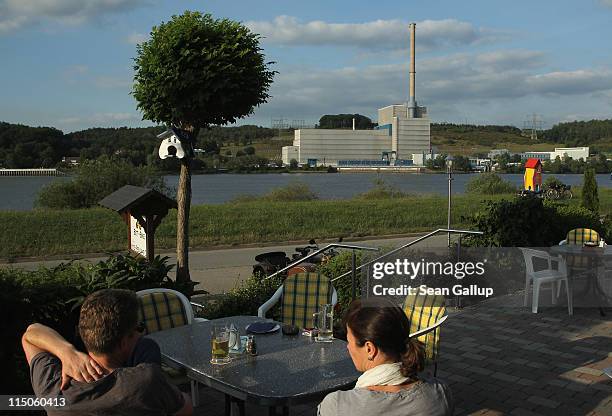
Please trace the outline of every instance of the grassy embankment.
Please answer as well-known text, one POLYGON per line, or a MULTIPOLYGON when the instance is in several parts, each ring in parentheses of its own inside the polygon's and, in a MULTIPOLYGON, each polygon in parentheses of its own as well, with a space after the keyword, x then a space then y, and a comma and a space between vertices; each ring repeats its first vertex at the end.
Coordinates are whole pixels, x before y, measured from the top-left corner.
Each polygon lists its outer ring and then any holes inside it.
MULTIPOLYGON (((191 248, 265 242, 276 242, 322 238, 374 236, 425 231, 445 227, 447 198, 436 196, 421 196, 412 198, 366 200, 283 202, 256 201, 191 207, 191 248)), ((0 259, 5 260, 20 257, 62 255, 121 251, 125 249, 127 237, 126 226, 118 215, 110 210, 97 208, 80 210, 38 210, 26 212, 0 212, 0 259)), ((453 197, 453 227, 469 227, 460 217, 472 214, 481 208, 485 199, 499 199, 510 196, 473 196, 465 195, 453 197)), ((176 211, 173 210, 163 221, 156 233, 156 248, 171 248, 175 246, 176 211)), ((612 190, 600 188, 601 213, 612 214, 612 190)), ((575 198, 569 203, 579 205, 580 196, 577 188, 575 198)))

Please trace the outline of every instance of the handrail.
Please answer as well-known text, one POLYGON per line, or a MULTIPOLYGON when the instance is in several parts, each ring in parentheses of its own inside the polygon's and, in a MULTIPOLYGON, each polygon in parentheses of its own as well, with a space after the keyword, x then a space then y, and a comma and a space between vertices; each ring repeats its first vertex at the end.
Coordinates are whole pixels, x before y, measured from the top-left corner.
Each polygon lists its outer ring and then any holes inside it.
MULTIPOLYGON (((403 249, 411 246, 435 235, 439 233, 469 234, 470 235, 481 235, 485 233, 478 231, 463 230, 447 229, 438 229, 433 231, 407 243, 389 252, 384 254, 379 257, 361 265, 354 271, 359 270, 379 260, 397 252, 403 249)), ((353 272, 353 269, 331 280, 333 282, 353 272)))
POLYGON ((343 248, 355 250, 380 251, 380 249, 371 247, 361 246, 346 244, 336 243, 332 243, 323 248, 316 250, 315 252, 311 253, 304 257, 299 259, 283 268, 268 276, 263 279, 266 280, 271 278, 293 267, 298 264, 302 263, 311 258, 331 248, 343 248))

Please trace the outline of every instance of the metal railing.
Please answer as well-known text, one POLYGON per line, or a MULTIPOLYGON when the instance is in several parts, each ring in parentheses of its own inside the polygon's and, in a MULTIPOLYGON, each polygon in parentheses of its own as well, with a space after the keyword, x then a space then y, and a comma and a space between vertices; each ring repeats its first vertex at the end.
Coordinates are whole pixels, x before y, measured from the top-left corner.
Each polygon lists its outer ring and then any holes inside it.
MULTIPOLYGON (((367 266, 399 251, 406 248, 418 243, 440 233, 476 235, 481 235, 484 233, 480 231, 461 230, 451 229, 438 229, 433 231, 407 243, 368 262, 363 264, 354 270, 345 273, 335 278, 331 279, 331 283, 352 273, 354 274, 356 271, 361 269, 367 266)), ((460 245, 460 239, 459 242, 460 245)))
POLYGON ((328 250, 332 248, 342 248, 349 249, 353 250, 353 264, 355 260, 355 250, 366 251, 380 251, 380 249, 378 248, 354 245, 337 243, 333 243, 328 245, 309 254, 308 255, 293 262, 283 268, 268 276, 263 280, 269 279, 279 274, 284 272, 297 265, 306 261, 311 258, 328 250))

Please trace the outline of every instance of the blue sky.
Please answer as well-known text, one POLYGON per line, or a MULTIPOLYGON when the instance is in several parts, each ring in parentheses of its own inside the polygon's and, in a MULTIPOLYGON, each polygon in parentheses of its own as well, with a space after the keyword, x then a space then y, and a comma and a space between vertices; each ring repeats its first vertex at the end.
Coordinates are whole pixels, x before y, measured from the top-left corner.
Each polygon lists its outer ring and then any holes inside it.
POLYGON ((521 127, 530 114, 538 113, 547 128, 561 121, 612 118, 612 0, 512 0, 349 1, 337 0, 299 2, 286 0, 228 1, 133 0, 0 0, 0 91, 0 120, 7 122, 54 126, 67 132, 92 127, 145 126, 130 94, 136 43, 145 39, 152 26, 186 10, 197 10, 241 21, 263 37, 262 46, 268 60, 277 62, 273 68, 279 72, 270 91, 272 98, 239 124, 270 125, 271 119, 304 120, 312 125, 325 113, 361 113, 376 119, 377 108, 407 100, 408 23, 417 22, 417 102, 427 107, 433 122, 465 122, 481 124, 511 124, 521 127))

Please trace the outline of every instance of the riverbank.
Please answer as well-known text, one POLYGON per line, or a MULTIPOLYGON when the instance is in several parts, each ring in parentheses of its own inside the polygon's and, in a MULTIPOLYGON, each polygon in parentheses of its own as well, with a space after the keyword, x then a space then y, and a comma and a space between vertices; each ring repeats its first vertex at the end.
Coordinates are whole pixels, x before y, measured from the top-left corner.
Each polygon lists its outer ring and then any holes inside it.
MULTIPOLYGON (((446 226, 447 202, 446 197, 430 196, 420 196, 398 199, 286 202, 255 201, 214 205, 197 205, 192 207, 190 219, 190 248, 198 248, 292 241, 303 241, 313 238, 361 237, 400 234, 428 231, 446 226)), ((118 214, 107 209, 96 208, 80 210, 40 210, 20 212, 0 212, 0 259, 7 261, 17 258, 125 251, 127 245, 126 226, 118 214)), ((464 218, 480 210, 485 200, 498 200, 512 196, 478 196, 462 195, 453 197, 452 227, 469 227, 469 223, 464 218)), ((159 227, 156 234, 156 249, 171 249, 175 247, 176 225, 176 211, 172 210, 159 227)), ((612 190, 600 188, 601 213, 608 214, 612 213, 612 190)), ((579 206, 579 194, 569 204, 579 206)))

